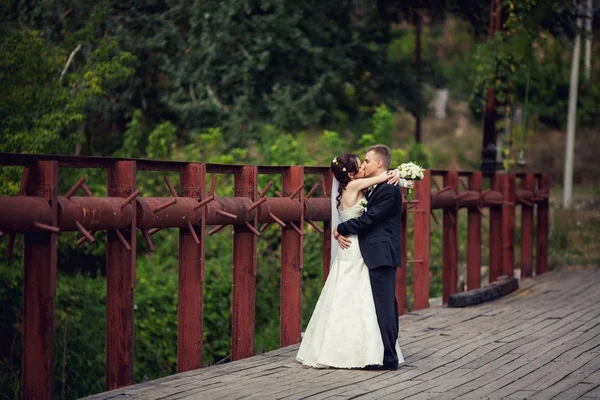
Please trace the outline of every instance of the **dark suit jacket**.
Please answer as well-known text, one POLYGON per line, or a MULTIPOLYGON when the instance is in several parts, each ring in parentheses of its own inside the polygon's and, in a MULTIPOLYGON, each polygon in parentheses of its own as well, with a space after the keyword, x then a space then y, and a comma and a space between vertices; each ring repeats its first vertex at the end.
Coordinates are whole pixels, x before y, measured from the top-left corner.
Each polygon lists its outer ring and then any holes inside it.
POLYGON ((402 197, 399 186, 383 183, 376 186, 368 200, 367 211, 358 218, 347 221, 338 225, 337 229, 340 234, 346 236, 354 234, 358 235, 360 250, 368 268, 372 269, 382 266, 401 266, 401 251, 400 240, 402 197))

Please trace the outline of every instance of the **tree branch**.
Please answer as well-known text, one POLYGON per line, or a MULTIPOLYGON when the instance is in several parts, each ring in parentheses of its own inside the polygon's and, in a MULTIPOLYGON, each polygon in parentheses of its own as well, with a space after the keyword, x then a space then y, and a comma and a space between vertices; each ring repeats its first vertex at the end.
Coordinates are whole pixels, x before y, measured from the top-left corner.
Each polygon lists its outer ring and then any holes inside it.
POLYGON ((189 93, 192 100, 192 103, 194 107, 197 105, 197 99, 195 93, 194 87, 194 83, 190 81, 189 86, 189 93))
POLYGON ((223 104, 219 101, 215 95, 215 94, 210 85, 211 84, 206 83, 205 86, 206 89, 210 98, 213 103, 214 104, 223 110, 227 112, 229 111, 229 107, 223 104))
POLYGON ((251 57, 247 50, 244 47, 244 46, 239 43, 236 43, 238 47, 242 53, 247 59, 251 59, 251 57))
POLYGON ((78 44, 76 48, 72 51, 62 71, 59 79, 59 83, 62 83, 62 81, 75 55, 81 48, 81 44, 78 44))

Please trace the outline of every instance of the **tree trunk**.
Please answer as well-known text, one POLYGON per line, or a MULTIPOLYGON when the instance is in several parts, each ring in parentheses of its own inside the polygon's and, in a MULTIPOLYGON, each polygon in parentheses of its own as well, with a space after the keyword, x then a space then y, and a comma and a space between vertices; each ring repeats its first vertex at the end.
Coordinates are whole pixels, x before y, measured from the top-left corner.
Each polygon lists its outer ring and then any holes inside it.
MULTIPOLYGON (((496 122, 498 118, 495 88, 489 87, 486 92, 486 97, 483 127, 482 160, 481 171, 492 171, 496 170, 498 163, 496 162, 497 152, 497 139, 496 122)), ((491 0, 489 35, 490 39, 494 37, 496 33, 501 27, 501 18, 502 0, 491 0)))
MULTIPOLYGON (((414 55, 415 59, 415 74, 419 89, 421 89, 422 83, 421 69, 422 49, 421 37, 422 33, 422 17, 419 11, 415 10, 414 9, 413 13, 415 32, 415 51, 414 55)), ((415 139, 416 143, 422 143, 421 112, 421 107, 418 107, 416 112, 415 131, 415 139)))

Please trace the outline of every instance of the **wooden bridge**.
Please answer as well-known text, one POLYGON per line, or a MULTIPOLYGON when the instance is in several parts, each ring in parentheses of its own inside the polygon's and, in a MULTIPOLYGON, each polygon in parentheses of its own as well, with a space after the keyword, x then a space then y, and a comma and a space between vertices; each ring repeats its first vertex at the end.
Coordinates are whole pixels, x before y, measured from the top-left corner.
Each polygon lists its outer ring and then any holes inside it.
POLYGON ((600 282, 600 269, 565 269, 522 281, 518 291, 497 301, 470 308, 433 307, 401 316, 399 339, 406 361, 398 371, 376 371, 305 368, 294 359, 298 346, 294 345, 232 363, 184 373, 93 396, 88 400, 129 399, 333 399, 553 399, 600 399, 600 303, 598 297, 600 282))
MULTIPOLYGON (((243 395, 230 381, 255 380, 246 386, 273 393, 264 379, 276 379, 284 370, 292 373, 282 378, 281 389, 312 391, 320 381, 326 388, 338 381, 347 382, 349 392, 392 379, 395 375, 361 371, 307 371, 294 364, 291 355, 301 339, 303 236, 305 223, 323 234, 323 276, 328 274, 331 238, 329 189, 332 177, 327 167, 243 166, 166 161, 84 157, 0 154, 0 165, 24 166, 19 195, 0 197, 0 233, 8 233, 9 255, 15 234, 24 234, 24 281, 22 395, 24 399, 50 399, 52 394, 54 299, 56 284, 58 232, 80 231, 79 243, 94 242, 96 232, 106 232, 107 307, 106 324, 106 391, 130 386, 133 382, 134 306, 136 251, 136 231, 141 229, 147 249, 154 251, 151 235, 161 229, 179 229, 179 278, 177 371, 184 374, 130 388, 147 391, 148 398, 160 398, 163 384, 179 385, 186 376, 213 382, 214 388, 198 386, 195 390, 218 397, 220 381, 232 397, 243 395), (206 238, 228 225, 233 225, 232 364, 198 371, 202 360, 203 300, 206 238), (257 235, 272 222, 281 226, 281 323, 280 342, 282 350, 253 358, 254 352, 257 235), (107 171, 107 197, 95 197, 82 177, 68 190, 59 194, 59 169, 99 168, 107 171), (145 196, 135 185, 138 170, 179 173, 178 192, 165 174, 165 182, 171 197, 145 196), (234 197, 223 197, 215 193, 217 175, 234 175, 234 197), (280 189, 269 196, 273 182, 259 189, 259 174, 279 175, 280 189)), ((458 311, 441 308, 429 310, 429 277, 430 217, 435 209, 443 209, 443 304, 458 290, 458 210, 465 209, 468 215, 466 288, 479 288, 482 247, 488 250, 489 283, 514 274, 516 209, 521 207, 520 277, 539 277, 547 271, 549 178, 543 174, 523 173, 519 174, 429 170, 415 188, 415 200, 403 200, 402 237, 403 265, 413 268, 413 313, 403 318, 401 341, 409 355, 407 364, 398 374, 409 380, 397 388, 414 386, 428 377, 448 370, 446 378, 475 369, 471 366, 460 367, 459 348, 441 364, 420 356, 445 343, 461 347, 455 336, 463 339, 474 333, 477 341, 464 345, 485 348, 487 334, 494 331, 489 346, 502 345, 503 323, 513 324, 514 336, 535 314, 550 296, 541 293, 534 305, 510 301, 505 307, 522 307, 513 319, 510 312, 497 312, 484 308, 458 311), (407 212, 414 212, 413 259, 407 259, 407 212), (482 220, 484 208, 489 212, 489 234, 483 243, 482 220), (432 368, 431 372, 418 369, 421 361, 432 368), (527 312, 524 322, 517 318, 527 312)), ((406 285, 406 267, 397 274, 396 294, 400 315, 409 312, 406 285)), ((574 274, 572 279, 585 281, 592 276, 574 274)), ((394 394, 385 389, 374 397, 394 394)), ((485 360, 485 350, 473 353, 485 360)), ((581 292, 571 292, 573 299, 579 299, 581 292)))

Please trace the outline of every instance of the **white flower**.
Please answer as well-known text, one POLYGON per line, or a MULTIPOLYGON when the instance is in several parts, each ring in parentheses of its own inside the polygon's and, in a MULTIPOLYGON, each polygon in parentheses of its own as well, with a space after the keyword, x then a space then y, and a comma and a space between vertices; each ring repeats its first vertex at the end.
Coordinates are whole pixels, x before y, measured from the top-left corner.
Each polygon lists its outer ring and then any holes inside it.
MULTIPOLYGON (((361 208, 361 210, 363 213, 367 211, 367 210, 368 201, 367 200, 363 198, 364 199, 360 200, 359 205, 361 208)), ((358 218, 357 216, 356 218, 358 218)))
POLYGON ((332 161, 332 163, 337 164, 337 158, 334 158, 332 161))
POLYGON ((403 163, 396 168, 400 171, 400 176, 405 179, 410 180, 418 180, 423 179, 424 175, 424 168, 413 162, 403 163))
POLYGON ((344 166, 343 168, 343 172, 346 172, 346 168, 344 166))

